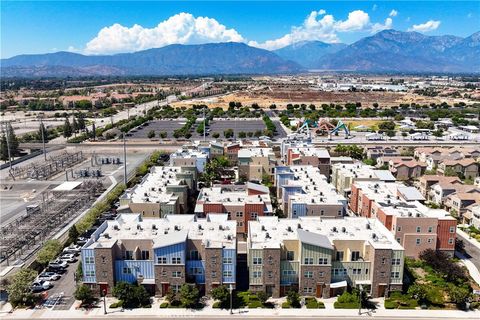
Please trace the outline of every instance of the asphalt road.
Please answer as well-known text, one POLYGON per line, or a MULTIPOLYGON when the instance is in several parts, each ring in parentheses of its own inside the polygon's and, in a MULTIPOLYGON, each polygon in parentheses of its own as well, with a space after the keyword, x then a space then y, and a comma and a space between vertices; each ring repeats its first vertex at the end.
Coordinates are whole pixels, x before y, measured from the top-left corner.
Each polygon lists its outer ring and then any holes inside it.
POLYGON ((467 240, 459 234, 457 232, 457 237, 462 240, 465 246, 465 250, 467 258, 480 270, 480 249, 473 245, 467 240))

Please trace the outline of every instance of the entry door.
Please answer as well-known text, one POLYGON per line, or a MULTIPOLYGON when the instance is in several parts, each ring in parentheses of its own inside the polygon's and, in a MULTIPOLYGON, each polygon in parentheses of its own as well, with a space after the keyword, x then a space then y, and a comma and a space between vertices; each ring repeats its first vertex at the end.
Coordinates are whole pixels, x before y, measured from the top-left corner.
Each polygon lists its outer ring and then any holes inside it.
POLYGON ((321 298, 322 297, 323 285, 321 284, 317 284, 316 287, 316 296, 317 298, 321 298))
POLYGON ((384 297, 385 295, 386 285, 379 285, 378 290, 378 297, 384 297))
POLYGON ((100 293, 103 297, 103 295, 107 295, 108 293, 108 284, 106 283, 101 283, 99 284, 100 288, 100 293))
POLYGON ((165 296, 169 289, 169 284, 167 283, 162 283, 162 295, 165 296))

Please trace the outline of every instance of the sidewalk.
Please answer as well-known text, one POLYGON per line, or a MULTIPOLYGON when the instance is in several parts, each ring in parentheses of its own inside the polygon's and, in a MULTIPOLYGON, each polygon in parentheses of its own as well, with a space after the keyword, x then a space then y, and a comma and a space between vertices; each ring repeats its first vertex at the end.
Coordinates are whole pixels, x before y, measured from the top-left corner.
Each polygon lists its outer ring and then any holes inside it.
MULTIPOLYGON (((229 315, 229 310, 217 309, 208 306, 201 310, 179 309, 159 309, 160 300, 157 298, 151 308, 129 310, 113 309, 107 308, 108 315, 104 315, 103 307, 101 303, 95 308, 90 310, 76 309, 78 301, 68 310, 32 309, 34 310, 17 310, 11 313, 4 309, 0 313, 1 319, 30 319, 34 318, 41 319, 83 318, 94 317, 117 318, 142 318, 146 317, 153 318, 192 317, 224 318, 229 317, 247 318, 252 317, 350 317, 359 317, 358 313, 358 309, 333 309, 333 299, 324 300, 326 309, 282 309, 277 306, 275 309, 246 309, 234 310, 232 316, 229 315)), ((362 310, 362 317, 387 317, 393 319, 406 317, 446 319, 450 318, 461 319, 480 319, 480 311, 471 311, 467 312, 454 310, 387 310, 382 307, 374 311, 362 310)), ((113 301, 107 301, 107 306, 113 301)))
POLYGON ((474 264, 465 256, 461 253, 456 251, 455 254, 461 261, 466 267, 468 270, 470 275, 477 284, 480 285, 480 272, 474 264))
POLYGON ((457 227, 457 231, 456 229, 457 234, 461 235, 465 240, 466 241, 467 241, 471 244, 476 247, 480 250, 480 242, 479 242, 476 240, 471 238, 468 234, 457 227))

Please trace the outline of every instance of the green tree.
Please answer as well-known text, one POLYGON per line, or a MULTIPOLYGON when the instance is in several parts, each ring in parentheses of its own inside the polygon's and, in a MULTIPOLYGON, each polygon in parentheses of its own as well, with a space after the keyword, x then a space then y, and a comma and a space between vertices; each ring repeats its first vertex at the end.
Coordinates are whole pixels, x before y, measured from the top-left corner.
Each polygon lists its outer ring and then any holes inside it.
POLYGON ((212 135, 212 137, 216 139, 220 137, 220 134, 218 132, 214 132, 212 135))
POLYGON ((44 245, 39 251, 37 255, 37 260, 40 264, 45 265, 55 258, 61 252, 62 248, 60 241, 55 239, 51 239, 51 240, 46 241, 44 245))
POLYGON ((224 137, 228 139, 229 138, 233 137, 234 134, 233 129, 228 129, 224 131, 224 137))
POLYGON ((182 305, 187 308, 191 308, 197 306, 199 302, 200 295, 199 291, 195 285, 187 284, 183 284, 180 289, 179 292, 179 298, 182 305))
POLYGON ((95 298, 93 292, 89 286, 83 284, 79 286, 78 286, 74 294, 75 299, 80 300, 82 305, 88 305, 92 304, 95 300, 95 298))
POLYGON ((77 121, 75 117, 73 117, 72 123, 72 127, 74 132, 77 133, 79 130, 80 129, 77 121))
POLYGON ((383 131, 394 130, 395 128, 395 123, 392 121, 385 121, 378 124, 379 129, 383 131))
POLYGON ((150 130, 147 135, 148 138, 151 139, 155 137, 155 132, 154 130, 150 130))
POLYGON ((433 136, 438 137, 443 137, 443 133, 444 133, 443 129, 439 129, 432 132, 433 136))
POLYGON ((455 172, 455 170, 451 167, 447 167, 445 171, 444 169, 444 175, 447 176, 458 176, 457 172, 455 172))
POLYGON ((43 137, 46 143, 47 141, 48 143, 48 132, 45 127, 43 123, 40 123, 39 128, 37 135, 37 140, 42 141, 42 131, 43 133, 43 137))
POLYGON ((168 138, 167 137, 167 132, 165 131, 161 131, 163 132, 159 132, 161 133, 159 134, 162 139, 168 138))
POLYGON ((242 131, 240 133, 239 131, 238 137, 244 139, 242 138, 246 138, 247 134, 246 136, 246 132, 242 131))
POLYGON ((216 300, 220 301, 221 305, 225 305, 228 301, 230 294, 226 286, 224 285, 222 285, 212 289, 210 293, 211 297, 216 300))
POLYGON ((267 294, 263 291, 260 291, 256 294, 258 298, 258 300, 263 304, 261 305, 265 304, 265 303, 268 299, 268 298, 267 294))
POLYGON ((8 149, 7 141, 6 136, 7 135, 3 134, 0 139, 0 160, 5 161, 9 160, 8 149))
POLYGON ((151 304, 150 298, 144 286, 136 284, 132 284, 125 282, 118 282, 113 289, 112 294, 118 299, 123 302, 123 306, 128 308, 145 307, 151 304))
POLYGON ((9 122, 6 127, 7 132, 3 134, 1 139, 0 158, 2 160, 8 160, 8 146, 10 149, 10 153, 11 157, 16 157, 19 153, 19 143, 12 126, 9 122), (8 137, 8 144, 7 141, 7 135, 8 137))
POLYGON ((63 128, 63 136, 66 138, 68 138, 72 136, 72 128, 68 118, 68 116, 65 120, 63 128))
POLYGON ((76 242, 78 237, 79 237, 79 233, 77 229, 76 225, 74 225, 69 229, 68 236, 68 242, 73 243, 75 243, 76 242))
POLYGON ((30 287, 32 282, 34 281, 38 274, 35 270, 30 269, 26 268, 22 268, 14 275, 12 279, 11 284, 7 286, 8 298, 13 307, 16 307, 24 304, 30 294, 30 287))
POLYGON ((447 291, 450 298, 450 301, 458 305, 464 305, 465 303, 471 295, 471 291, 469 288, 462 286, 456 286, 452 284, 449 284, 447 291))
POLYGON ((296 308, 300 308, 300 298, 298 292, 294 290, 290 290, 287 294, 287 300, 291 307, 296 308))

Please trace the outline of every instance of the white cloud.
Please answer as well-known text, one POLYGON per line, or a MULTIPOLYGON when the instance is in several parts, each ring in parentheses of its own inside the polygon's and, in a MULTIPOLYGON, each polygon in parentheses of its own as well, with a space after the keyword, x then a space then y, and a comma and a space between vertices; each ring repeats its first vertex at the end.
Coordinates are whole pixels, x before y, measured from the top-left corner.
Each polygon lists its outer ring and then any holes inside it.
POLYGON ((384 23, 371 23, 368 13, 361 10, 356 10, 349 13, 347 20, 335 20, 334 15, 326 14, 326 10, 320 10, 311 12, 304 21, 302 25, 292 27, 290 32, 279 38, 260 43, 256 41, 251 41, 247 44, 254 46, 271 50, 277 49, 300 41, 313 40, 318 40, 330 43, 339 42, 338 33, 344 32, 365 31, 371 31, 376 30, 375 32, 386 29, 390 29, 393 24, 392 18, 387 18, 384 23))
POLYGON ((425 32, 429 32, 435 30, 439 27, 441 22, 437 20, 430 20, 422 24, 414 25, 410 28, 407 30, 410 31, 425 32))
POLYGON ((390 17, 394 17, 398 15, 398 11, 394 9, 393 8, 389 14, 390 17))
POLYGON ((384 24, 378 23, 373 24, 371 28, 371 33, 376 33, 383 30, 391 29, 393 24, 393 22, 392 18, 388 17, 387 19, 386 17, 384 24))
POLYGON ((227 41, 242 42, 246 40, 234 29, 229 29, 214 19, 206 17, 195 17, 191 14, 187 13, 179 13, 161 22, 155 28, 145 28, 136 24, 131 27, 126 27, 117 23, 110 26, 102 28, 94 38, 86 44, 85 53, 94 54, 129 52, 152 48, 160 47, 171 44, 190 44, 210 42, 229 42, 227 41))

